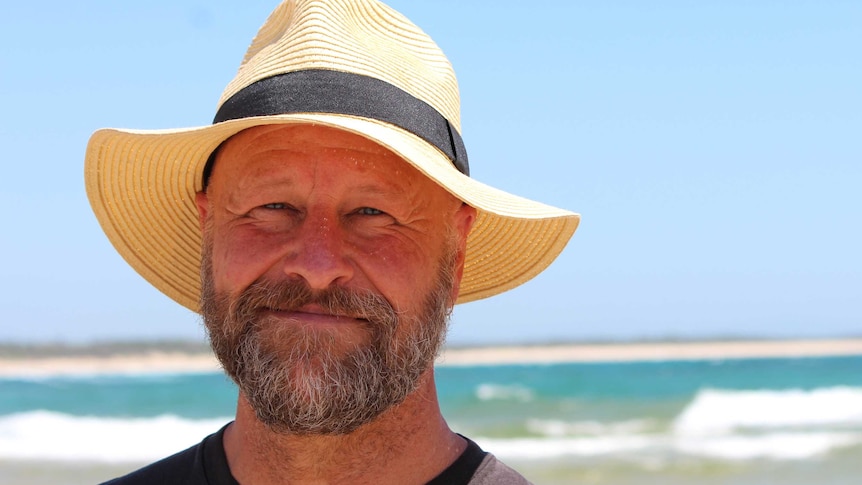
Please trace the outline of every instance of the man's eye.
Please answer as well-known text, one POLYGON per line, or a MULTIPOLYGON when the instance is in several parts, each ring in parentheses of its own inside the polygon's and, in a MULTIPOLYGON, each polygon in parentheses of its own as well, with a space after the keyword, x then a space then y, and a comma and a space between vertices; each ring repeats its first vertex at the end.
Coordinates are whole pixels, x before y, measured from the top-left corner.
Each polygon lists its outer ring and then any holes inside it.
POLYGON ((277 210, 281 210, 286 208, 288 206, 284 203, 271 203, 260 206, 266 209, 277 210))
POLYGON ((380 210, 374 208, 368 207, 363 207, 359 209, 358 208, 357 213, 361 215, 380 215, 384 214, 384 212, 380 210))

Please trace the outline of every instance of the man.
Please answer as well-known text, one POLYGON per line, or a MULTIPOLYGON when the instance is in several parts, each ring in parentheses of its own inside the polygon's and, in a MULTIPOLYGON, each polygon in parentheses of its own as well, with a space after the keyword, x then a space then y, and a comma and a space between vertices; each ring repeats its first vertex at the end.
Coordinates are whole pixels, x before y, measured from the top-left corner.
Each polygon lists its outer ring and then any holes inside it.
POLYGON ((533 278, 557 256, 577 227, 578 215, 502 192, 470 179, 465 148, 461 139, 458 91, 453 70, 435 43, 404 17, 374 0, 288 0, 276 9, 257 34, 235 78, 224 91, 213 126, 148 132, 105 129, 92 135, 86 154, 86 183, 91 204, 112 244, 139 273, 168 296, 202 314, 214 352, 240 390, 235 421, 194 447, 121 478, 114 483, 184 483, 517 484, 526 480, 447 426, 438 406, 433 367, 453 304, 495 295, 533 278))

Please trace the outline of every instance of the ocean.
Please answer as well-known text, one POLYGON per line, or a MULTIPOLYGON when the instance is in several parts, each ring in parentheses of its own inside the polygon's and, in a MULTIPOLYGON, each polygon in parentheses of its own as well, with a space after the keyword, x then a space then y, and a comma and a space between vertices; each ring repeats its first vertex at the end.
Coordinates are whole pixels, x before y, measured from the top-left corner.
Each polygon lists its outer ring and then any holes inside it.
MULTIPOLYGON (((441 366, 436 370, 441 405, 451 427, 479 443, 538 484, 858 484, 862 475, 862 357, 555 364, 551 365, 441 366)), ((235 386, 220 373, 155 375, 108 375, 43 378, 0 378, 0 485, 96 483, 192 445, 230 421, 236 398, 235 386)))

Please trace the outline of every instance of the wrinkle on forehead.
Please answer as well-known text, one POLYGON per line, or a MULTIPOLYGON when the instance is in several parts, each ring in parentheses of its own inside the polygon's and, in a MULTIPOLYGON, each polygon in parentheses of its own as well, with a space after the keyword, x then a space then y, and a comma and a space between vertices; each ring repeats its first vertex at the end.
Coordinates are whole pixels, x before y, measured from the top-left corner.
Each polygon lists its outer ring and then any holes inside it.
POLYGON ((313 146, 326 151, 332 150, 334 153, 342 150, 362 152, 390 158, 395 157, 403 162, 403 159, 384 146, 368 138, 356 133, 322 125, 306 124, 273 124, 258 126, 246 129, 236 134, 228 140, 227 145, 232 144, 232 139, 241 139, 248 144, 256 144, 270 137, 276 137, 279 141, 286 137, 290 139, 290 145, 313 146))
POLYGON ((215 175, 217 165, 224 165, 220 162, 227 153, 234 155, 230 158, 246 158, 250 155, 234 153, 240 149, 246 150, 262 144, 270 143, 271 148, 266 151, 255 151, 253 155, 260 156, 268 152, 282 152, 309 155, 315 151, 323 158, 327 156, 338 156, 353 163, 362 170, 373 168, 379 160, 392 160, 398 162, 393 176, 398 177, 402 175, 405 165, 413 167, 401 157, 381 144, 355 133, 326 126, 309 124, 295 125, 274 124, 257 126, 240 131, 223 143, 216 155, 215 165, 212 170, 215 175))
MULTIPOLYGON (((273 170, 280 160, 307 159, 313 184, 305 186, 312 189, 317 186, 322 167, 318 166, 318 162, 334 160, 350 164, 359 172, 379 171, 385 175, 378 179, 381 184, 397 192, 408 191, 420 184, 423 198, 431 195, 428 191, 442 190, 460 205, 461 201, 417 168, 386 147, 355 133, 326 126, 309 124, 295 125, 275 124, 253 127, 242 131, 230 138, 219 152, 212 178, 214 183, 221 173, 221 178, 230 177, 229 185, 236 188, 244 186, 244 180, 256 179, 257 184, 266 179, 265 186, 297 183, 290 173, 280 173, 273 170), (225 162, 231 166, 225 175, 225 162), (272 169, 272 174, 265 174, 272 169)), ((379 192, 383 189, 368 187, 369 193, 379 192)))

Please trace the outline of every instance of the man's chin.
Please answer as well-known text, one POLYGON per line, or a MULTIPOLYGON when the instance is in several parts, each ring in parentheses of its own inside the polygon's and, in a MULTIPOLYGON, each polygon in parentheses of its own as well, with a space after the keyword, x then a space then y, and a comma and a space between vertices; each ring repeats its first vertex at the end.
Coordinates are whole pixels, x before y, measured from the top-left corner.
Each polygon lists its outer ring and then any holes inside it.
POLYGON ((370 352, 358 350, 343 357, 337 357, 332 350, 309 350, 302 355, 292 352, 286 360, 263 351, 252 359, 257 365, 248 366, 238 380, 242 392, 261 422, 273 431, 284 434, 307 435, 336 435, 349 433, 361 426, 376 419, 381 413, 398 402, 387 396, 387 389, 382 375, 374 370, 380 368, 380 361, 370 352))
POLYGON ((290 324, 277 323, 269 324, 258 330, 261 350, 276 357, 283 362, 291 362, 307 364, 312 367, 321 363, 349 358, 350 354, 363 351, 371 344, 372 336, 367 326, 356 324, 346 324, 338 327, 330 326, 323 327, 304 324, 290 324))

